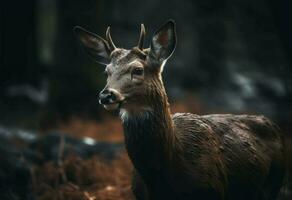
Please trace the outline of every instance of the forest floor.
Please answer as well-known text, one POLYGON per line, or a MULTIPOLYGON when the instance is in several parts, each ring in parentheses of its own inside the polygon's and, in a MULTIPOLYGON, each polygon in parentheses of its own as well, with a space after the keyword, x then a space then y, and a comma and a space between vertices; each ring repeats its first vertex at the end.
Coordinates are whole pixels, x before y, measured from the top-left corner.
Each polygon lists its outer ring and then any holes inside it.
MULTIPOLYGON (((33 187, 39 200, 48 200, 52 199, 57 200, 78 200, 82 199, 87 200, 130 200, 134 199, 131 189, 131 177, 133 168, 126 153, 122 151, 113 161, 109 162, 95 156, 89 159, 85 160, 75 156, 70 156, 65 159, 61 171, 59 166, 50 162, 36 168, 33 187), (64 174, 62 179, 62 173, 64 174)), ((119 120, 114 119, 104 122, 105 127, 98 123, 92 121, 82 122, 77 119, 73 119, 69 123, 65 124, 60 127, 61 131, 69 132, 75 136, 85 135, 90 136, 98 140, 110 142, 123 142, 122 128, 119 120), (114 133, 110 134, 102 134, 112 132, 114 129, 114 133), (97 131, 99 134, 92 135, 92 133, 96 133, 97 131), (107 131, 108 127, 111 131, 107 131)), ((278 199, 285 200, 290 198, 286 196, 291 196, 292 180, 290 175, 292 174, 292 158, 288 155, 292 155, 292 137, 286 138, 288 175, 287 182, 283 190, 285 194, 278 199)))
POLYGON ((55 164, 51 162, 45 163, 44 165, 34 168, 32 186, 37 200, 129 200, 134 199, 131 190, 131 181, 132 165, 125 154, 121 154, 116 159, 109 163, 97 157, 93 157, 89 159, 84 159, 72 155, 66 158, 61 166, 55 164))
MULTIPOLYGON (((133 167, 124 149, 115 151, 115 156, 107 160, 105 157, 95 154, 88 156, 79 156, 84 154, 66 153, 66 155, 61 152, 63 151, 61 142, 52 140, 57 149, 51 148, 53 152, 58 151, 54 154, 62 154, 56 159, 48 159, 43 162, 35 162, 29 165, 29 190, 24 192, 32 191, 31 198, 26 198, 26 200, 36 199, 39 200, 134 200, 131 190, 131 180, 133 167)), ((77 117, 73 117, 60 124, 55 128, 62 133, 67 133, 68 137, 77 138, 73 143, 71 140, 71 145, 75 145, 76 141, 83 141, 84 137, 89 137, 93 139, 98 143, 105 143, 110 145, 114 144, 123 145, 123 132, 120 120, 116 117, 109 117, 101 121, 97 121, 88 119, 82 119, 77 117)), ((292 174, 292 137, 286 138, 288 174, 292 174)), ((187 112, 200 113, 199 109, 195 107, 194 110, 190 110, 186 103, 176 104, 171 108, 172 112, 187 112)), ((291 176, 287 178, 287 183, 284 188, 285 196, 281 197, 280 200, 285 200, 292 196, 291 190, 292 186, 291 176)), ((10 193, 12 194, 7 194, 5 199, 10 199, 12 200, 25 199, 13 192, 18 190, 17 188, 10 193)), ((4 170, 0 169, 0 179, 4 177, 7 170, 4 165, 4 170)), ((6 162, 6 158, 0 158, 1 165, 6 162)), ((44 145, 51 144, 50 141, 45 141, 44 145)), ((24 146, 15 140, 13 143, 24 146)), ((16 165, 13 160, 12 165, 7 165, 8 167, 16 165)), ((34 152, 36 153, 46 155, 44 152, 34 152)), ((15 180, 20 180, 17 173, 15 180)), ((63 145, 68 145, 65 140, 63 145)), ((44 144, 39 142, 38 146, 44 144)), ((13 188, 15 183, 11 183, 13 188)), ((0 151, 1 149, 1 140, 0 142, 0 151)), ((10 155, 9 151, 6 155, 10 155)), ((19 194, 23 194, 21 190, 19 194)), ((19 184, 20 188, 23 185, 19 184)), ((83 147, 81 144, 81 151, 83 147)))

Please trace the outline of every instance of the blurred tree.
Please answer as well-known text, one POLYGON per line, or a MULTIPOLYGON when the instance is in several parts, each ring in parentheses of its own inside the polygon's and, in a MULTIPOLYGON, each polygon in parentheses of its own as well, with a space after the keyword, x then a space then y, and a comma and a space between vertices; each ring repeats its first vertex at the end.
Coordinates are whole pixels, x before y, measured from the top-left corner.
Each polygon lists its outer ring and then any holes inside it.
POLYGON ((36 4, 36 0, 30 0, 26 1, 20 1, 16 3, 12 1, 1 1, 1 72, 0 76, 1 80, 1 88, 8 84, 15 84, 22 83, 28 80, 33 84, 39 81, 41 71, 37 65, 36 54, 36 43, 35 24, 36 4))

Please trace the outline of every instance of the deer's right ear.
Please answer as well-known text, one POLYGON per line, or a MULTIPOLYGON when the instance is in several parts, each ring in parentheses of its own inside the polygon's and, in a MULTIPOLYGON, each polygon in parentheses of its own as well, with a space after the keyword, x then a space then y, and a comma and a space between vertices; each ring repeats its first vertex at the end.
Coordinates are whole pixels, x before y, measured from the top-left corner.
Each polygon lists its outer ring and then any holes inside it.
POLYGON ((106 40, 105 40, 99 36, 84 29, 82 27, 76 26, 75 28, 74 26, 74 31, 78 38, 86 53, 96 61, 99 63, 104 64, 106 64, 105 65, 110 63, 110 54, 111 52, 108 44, 106 40))

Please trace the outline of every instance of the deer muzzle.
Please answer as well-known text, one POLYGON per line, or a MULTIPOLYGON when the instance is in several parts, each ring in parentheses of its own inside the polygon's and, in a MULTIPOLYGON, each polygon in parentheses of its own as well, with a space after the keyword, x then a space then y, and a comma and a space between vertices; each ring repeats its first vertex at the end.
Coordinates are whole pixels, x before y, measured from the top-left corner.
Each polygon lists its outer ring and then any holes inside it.
POLYGON ((99 94, 99 103, 103 105, 105 109, 110 110, 114 110, 119 109, 124 99, 122 95, 117 90, 109 88, 110 89, 103 89, 99 94))

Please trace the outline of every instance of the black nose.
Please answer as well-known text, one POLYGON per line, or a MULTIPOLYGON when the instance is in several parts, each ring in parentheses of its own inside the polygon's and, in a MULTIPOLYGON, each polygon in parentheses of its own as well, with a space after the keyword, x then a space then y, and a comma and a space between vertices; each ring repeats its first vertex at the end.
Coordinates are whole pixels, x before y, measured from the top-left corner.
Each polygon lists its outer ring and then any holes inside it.
POLYGON ((107 89, 102 90, 99 94, 99 99, 101 104, 107 104, 114 103, 116 101, 116 97, 114 93, 111 91, 107 89))

